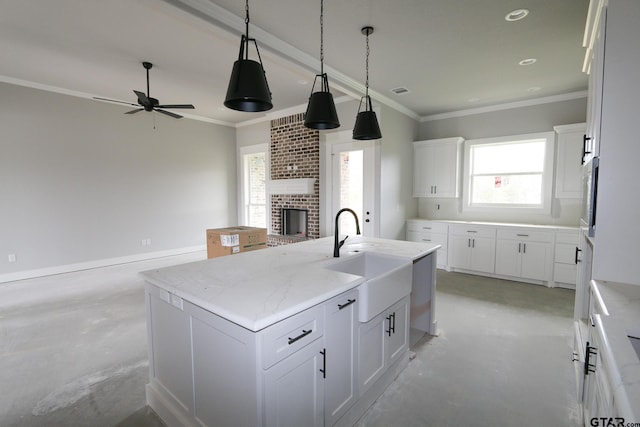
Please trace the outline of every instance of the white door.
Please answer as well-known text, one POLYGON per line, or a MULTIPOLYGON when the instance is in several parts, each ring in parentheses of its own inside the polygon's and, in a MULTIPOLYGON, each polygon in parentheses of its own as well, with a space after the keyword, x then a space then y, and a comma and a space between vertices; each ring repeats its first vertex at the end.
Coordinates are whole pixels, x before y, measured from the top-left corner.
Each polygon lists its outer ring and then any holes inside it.
MULTIPOLYGON (((324 148, 325 153, 324 182, 325 189, 323 202, 325 203, 324 216, 324 235, 333 235, 335 226, 335 216, 341 208, 350 208, 357 214, 362 235, 372 237, 379 237, 379 219, 377 214, 379 210, 379 141, 352 141, 351 132, 341 132, 332 137, 327 136, 324 148)), ((355 221, 350 213, 344 213, 340 216, 339 231, 340 236, 352 236, 356 235, 355 221)))

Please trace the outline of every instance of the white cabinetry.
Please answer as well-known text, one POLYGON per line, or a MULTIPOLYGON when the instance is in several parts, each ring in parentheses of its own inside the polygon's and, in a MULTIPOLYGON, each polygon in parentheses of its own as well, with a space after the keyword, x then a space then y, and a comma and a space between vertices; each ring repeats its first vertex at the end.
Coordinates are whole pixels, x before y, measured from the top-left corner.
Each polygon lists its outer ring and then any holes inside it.
POLYGON ((358 385, 360 393, 364 393, 368 389, 380 378, 388 367, 407 351, 409 344, 409 295, 366 323, 360 323, 358 331, 359 365, 358 385))
POLYGON ((553 232, 541 231, 529 229, 499 229, 497 234, 496 253, 496 263, 495 270, 496 274, 510 276, 539 281, 551 281, 551 260, 553 236, 553 232))
POLYGON ((582 198, 582 177, 583 151, 587 142, 585 138, 586 124, 578 124, 555 126, 557 148, 555 198, 582 198))
POLYGON ((561 231, 556 232, 554 256, 554 263, 553 280, 556 286, 575 289, 577 278, 577 272, 579 237, 579 230, 561 231))
POLYGON ((441 245, 441 247, 437 251, 437 267, 445 269, 448 264, 448 224, 444 223, 424 220, 407 220, 407 240, 409 241, 431 243, 441 245))
POLYGON ((456 198, 459 194, 459 171, 463 138, 456 137, 433 140, 417 141, 413 142, 414 150, 414 164, 413 197, 440 198, 456 198))
POLYGON ((331 300, 325 304, 325 339, 326 347, 324 355, 326 364, 323 370, 325 375, 324 405, 325 409, 325 425, 332 426, 354 403, 357 398, 357 372, 358 352, 357 339, 358 311, 357 290, 353 290, 331 300))
POLYGON ((450 226, 449 257, 449 266, 455 269, 470 270, 486 273, 494 273, 495 269, 495 244, 496 228, 471 225, 461 225, 455 224, 450 226))

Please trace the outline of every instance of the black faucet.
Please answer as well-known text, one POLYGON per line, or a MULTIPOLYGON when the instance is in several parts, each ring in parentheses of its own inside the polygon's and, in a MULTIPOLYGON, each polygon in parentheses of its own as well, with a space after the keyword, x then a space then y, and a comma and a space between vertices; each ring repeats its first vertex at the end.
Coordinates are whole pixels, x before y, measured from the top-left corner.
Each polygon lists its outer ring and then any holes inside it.
POLYGON ((361 235, 357 214, 351 209, 347 208, 343 208, 337 212, 335 219, 334 240, 334 252, 333 257, 340 257, 339 249, 342 247, 349 236, 347 235, 343 240, 339 241, 339 218, 340 214, 346 211, 350 212, 354 216, 356 223, 356 231, 357 235, 361 235))

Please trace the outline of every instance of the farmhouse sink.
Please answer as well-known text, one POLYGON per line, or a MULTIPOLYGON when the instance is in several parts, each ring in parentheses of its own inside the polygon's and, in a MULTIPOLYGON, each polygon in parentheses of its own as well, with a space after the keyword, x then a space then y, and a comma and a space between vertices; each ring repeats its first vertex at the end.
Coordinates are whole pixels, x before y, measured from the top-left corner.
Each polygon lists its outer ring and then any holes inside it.
POLYGON ((329 269, 363 277, 367 280, 358 287, 359 301, 359 322, 367 322, 377 315, 402 298, 410 294, 412 285, 412 262, 408 259, 376 253, 362 252, 331 263, 325 266, 329 269))

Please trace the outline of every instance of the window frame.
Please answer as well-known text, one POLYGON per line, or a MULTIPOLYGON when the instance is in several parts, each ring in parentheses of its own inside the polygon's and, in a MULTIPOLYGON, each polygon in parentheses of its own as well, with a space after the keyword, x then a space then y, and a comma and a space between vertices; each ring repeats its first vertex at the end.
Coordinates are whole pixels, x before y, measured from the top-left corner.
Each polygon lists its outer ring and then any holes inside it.
POLYGON ((246 168, 245 156, 258 153, 265 153, 265 175, 266 179, 265 186, 265 195, 266 227, 269 233, 271 229, 270 194, 269 188, 270 174, 270 161, 269 144, 264 143, 247 146, 241 146, 238 150, 238 179, 239 183, 238 188, 238 216, 239 224, 249 226, 249 220, 246 209, 247 204, 248 172, 246 168))
POLYGON ((553 131, 497 137, 465 140, 464 145, 463 187, 462 194, 462 212, 486 213, 539 214, 551 214, 551 209, 554 172, 555 135, 553 131), (511 142, 518 143, 533 139, 545 139, 545 152, 541 186, 542 196, 541 204, 536 206, 526 205, 493 204, 489 205, 472 204, 471 177, 471 149, 475 146, 489 144, 502 144, 511 142))

